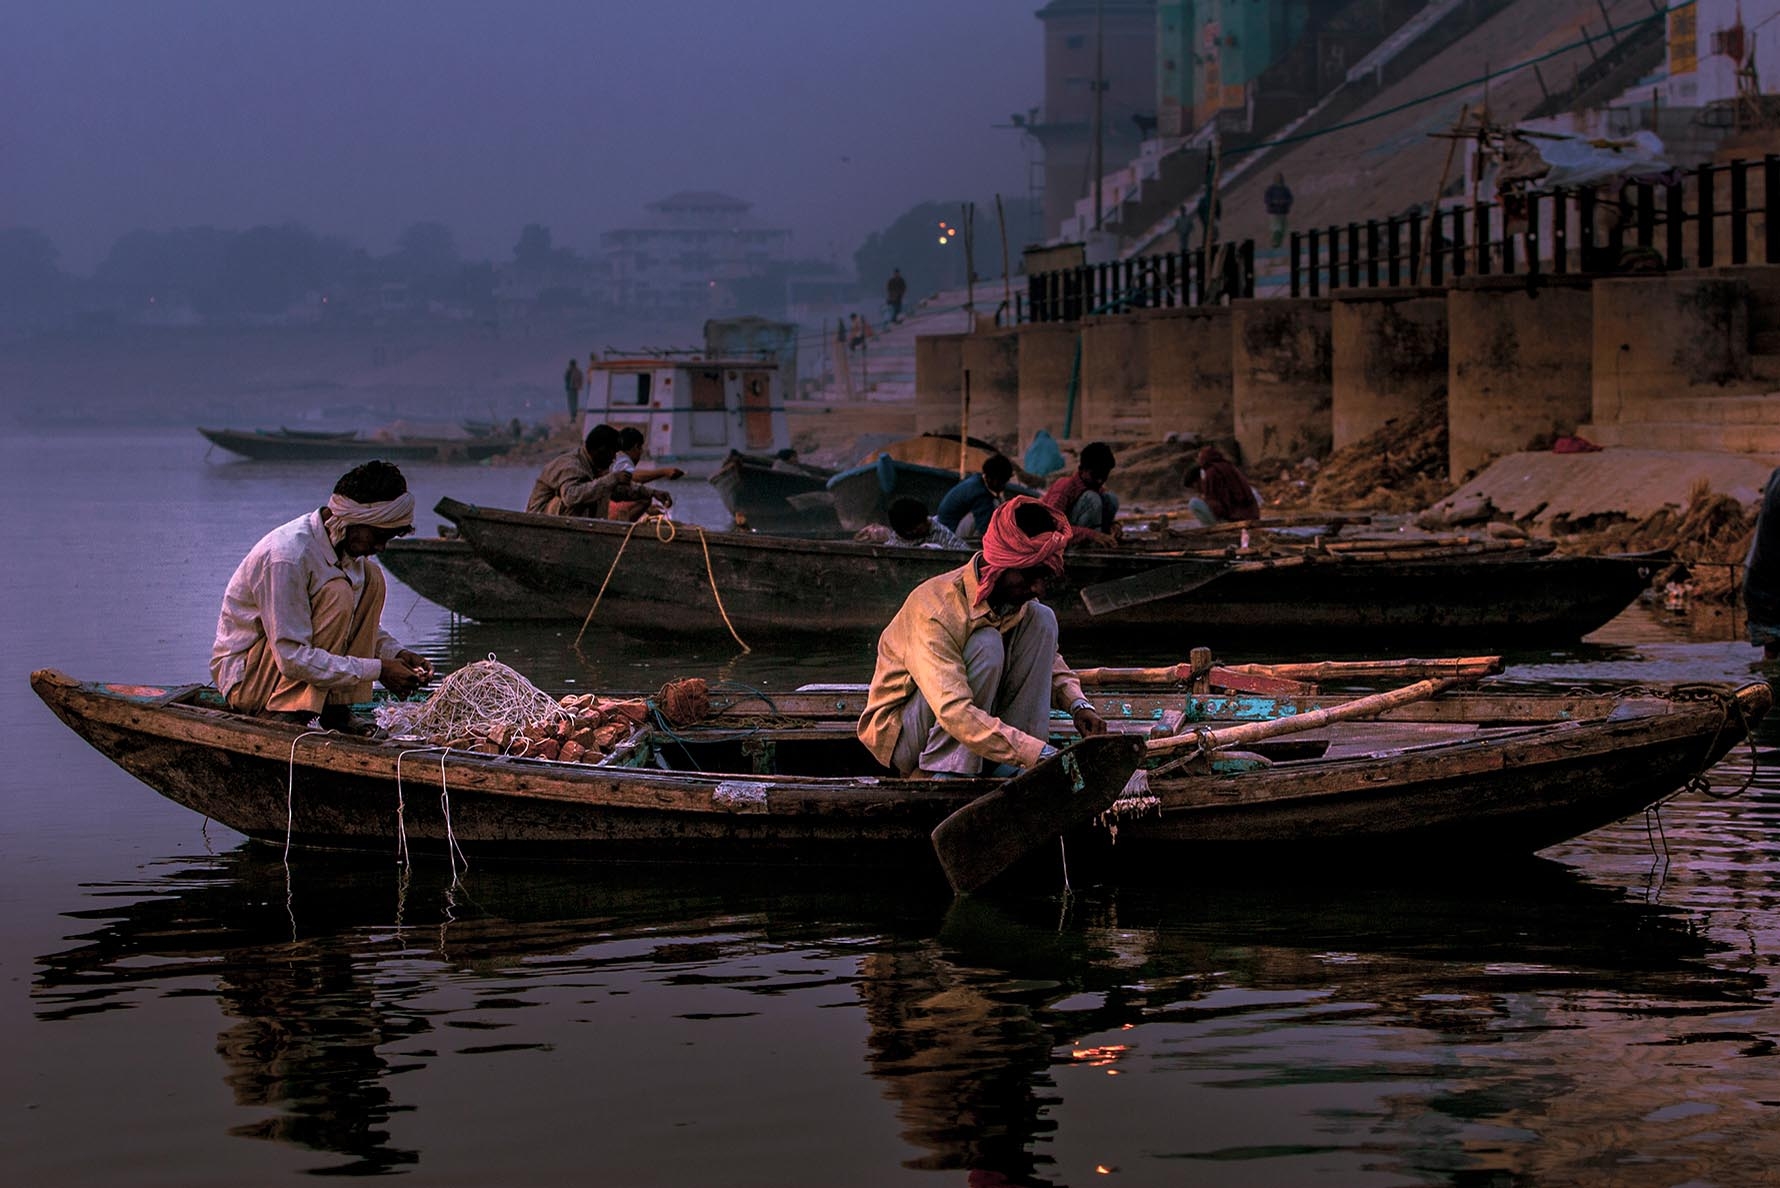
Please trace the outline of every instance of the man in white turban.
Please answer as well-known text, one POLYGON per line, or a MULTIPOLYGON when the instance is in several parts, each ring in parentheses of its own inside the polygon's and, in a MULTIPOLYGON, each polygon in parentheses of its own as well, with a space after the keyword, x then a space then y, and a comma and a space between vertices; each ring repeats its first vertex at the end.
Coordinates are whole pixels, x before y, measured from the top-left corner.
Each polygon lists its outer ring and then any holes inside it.
POLYGON ((282 525, 262 538, 235 570, 224 593, 211 660, 212 680, 234 710, 306 723, 318 715, 324 727, 362 733, 370 729, 351 718, 351 705, 370 700, 373 682, 380 680, 389 691, 405 697, 433 674, 426 659, 400 646, 380 625, 387 583, 373 557, 391 540, 412 530, 414 500, 398 467, 378 459, 356 467, 339 480, 327 505, 282 525))

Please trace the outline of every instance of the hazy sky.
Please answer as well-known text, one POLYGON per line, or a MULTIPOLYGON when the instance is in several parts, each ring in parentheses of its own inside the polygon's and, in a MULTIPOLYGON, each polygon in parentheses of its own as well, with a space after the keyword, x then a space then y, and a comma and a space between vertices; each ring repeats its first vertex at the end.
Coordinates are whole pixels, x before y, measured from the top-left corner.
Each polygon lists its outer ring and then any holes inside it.
POLYGON ((860 239, 920 200, 1024 192, 1026 149, 1018 132, 990 127, 1042 100, 1040 0, 145 0, 0 0, 0 226, 37 227, 57 243, 65 270, 86 273, 124 230, 211 224, 234 229, 292 219, 383 253, 410 222, 433 219, 453 227, 465 255, 507 258, 523 222, 544 222, 559 243, 587 252, 600 231, 635 219, 646 202, 681 189, 719 189, 754 203, 757 217, 794 230, 799 255, 849 255, 860 239))

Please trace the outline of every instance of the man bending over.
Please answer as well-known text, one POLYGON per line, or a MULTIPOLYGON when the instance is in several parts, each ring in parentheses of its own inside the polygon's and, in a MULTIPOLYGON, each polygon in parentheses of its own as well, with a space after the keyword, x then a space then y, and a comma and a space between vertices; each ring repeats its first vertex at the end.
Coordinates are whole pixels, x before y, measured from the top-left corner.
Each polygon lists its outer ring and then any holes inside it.
POLYGON ((1059 653, 1056 614, 1040 601, 1049 581, 1062 575, 1070 527, 1060 514, 1034 498, 1017 496, 1001 506, 991 518, 979 552, 960 568, 935 576, 914 589, 880 637, 875 671, 856 733, 882 764, 913 778, 963 778, 981 774, 986 761, 997 776, 1029 767, 1047 755, 1050 708, 1068 708, 1082 734, 1104 733, 1106 725, 1083 694, 1080 683, 1059 653))
POLYGON ((403 647, 380 626, 387 585, 381 567, 372 559, 389 541, 412 530, 414 500, 398 467, 377 459, 354 468, 339 480, 327 505, 296 518, 264 536, 237 567, 224 593, 211 659, 212 679, 233 710, 302 722, 319 715, 323 727, 365 734, 370 728, 351 719, 350 706, 370 699, 374 680, 405 697, 433 674, 428 661, 403 647))

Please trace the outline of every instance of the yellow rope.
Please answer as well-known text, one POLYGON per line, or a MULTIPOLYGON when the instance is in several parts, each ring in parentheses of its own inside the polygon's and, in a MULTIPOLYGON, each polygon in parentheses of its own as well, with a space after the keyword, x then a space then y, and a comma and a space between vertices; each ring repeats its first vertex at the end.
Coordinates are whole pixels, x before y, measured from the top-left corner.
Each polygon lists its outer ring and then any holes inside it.
POLYGON ((622 556, 630 538, 641 520, 632 522, 627 530, 592 604, 576 637, 572 646, 578 649, 585 633, 622 556))
POLYGON ((699 525, 698 530, 709 582, 719 611, 727 628, 744 653, 750 653, 751 649, 742 639, 736 631, 726 612, 715 578, 709 555, 708 544, 704 529, 699 525))

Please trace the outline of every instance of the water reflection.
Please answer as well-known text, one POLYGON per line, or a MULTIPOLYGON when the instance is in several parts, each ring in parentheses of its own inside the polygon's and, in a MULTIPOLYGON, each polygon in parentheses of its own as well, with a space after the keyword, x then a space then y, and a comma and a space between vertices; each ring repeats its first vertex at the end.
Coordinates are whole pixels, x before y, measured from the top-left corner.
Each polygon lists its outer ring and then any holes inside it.
MULTIPOLYGON (((869 1174, 855 1161, 871 1149, 911 1171, 968 1171, 971 1184, 1081 1183, 1100 1165, 1189 1160, 1201 1180, 1415 1177, 1575 1168, 1545 1147, 1587 1147, 1595 1118, 1571 1098, 1656 1110, 1674 1103, 1623 1046, 1687 1045, 1700 1080, 1737 1081, 1736 1055, 1771 1060, 1776 1036, 1763 977, 1691 913, 1631 899, 1546 860, 1448 880, 1293 882, 1270 877, 1091 889, 1068 898, 945 901, 890 885, 607 868, 477 868, 456 888, 441 869, 315 858, 291 866, 245 847, 98 892, 104 905, 77 912, 93 929, 41 960, 33 995, 40 1020, 71 1027, 93 1012, 151 1008, 158 998, 210 993, 230 1020, 215 1045, 240 1113, 227 1132, 335 1155, 316 1172, 379 1174, 435 1160, 456 1142, 452 1109, 426 1110, 425 1074, 442 1068, 473 1084, 478 1061, 505 1052, 527 1072, 507 1108, 553 1116, 586 1091, 673 1102, 698 1078, 714 1079, 734 1127, 775 1128, 795 1109, 799 1128, 840 1138, 832 1167, 801 1165, 786 1181, 835 1183, 869 1174), (893 1111, 901 1153, 843 1093, 828 1101, 796 1087, 822 1083, 834 1059, 867 1068, 893 1111), (715 1030, 725 1037, 719 1068, 675 1054, 715 1030), (823 1021, 834 1010, 864 1013, 862 1047, 823 1021), (754 1027, 776 1037, 771 1056, 731 1061, 754 1027), (591 1023, 602 1062, 570 1058, 591 1023), (614 1061, 624 1028, 642 1061, 614 1061), (1142 1094, 1119 1093, 1119 1076, 1147 1077, 1142 1094)), ((600 1121, 616 1167, 672 1134, 656 1111, 651 1132, 600 1121)), ((738 1179, 737 1152, 705 1139, 706 1182, 738 1179)))

